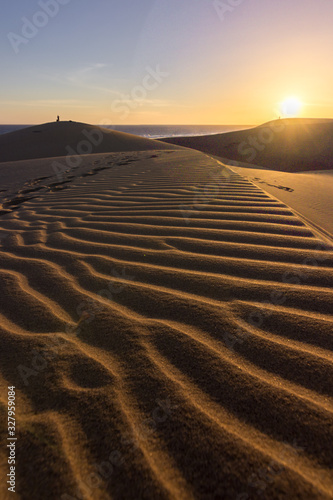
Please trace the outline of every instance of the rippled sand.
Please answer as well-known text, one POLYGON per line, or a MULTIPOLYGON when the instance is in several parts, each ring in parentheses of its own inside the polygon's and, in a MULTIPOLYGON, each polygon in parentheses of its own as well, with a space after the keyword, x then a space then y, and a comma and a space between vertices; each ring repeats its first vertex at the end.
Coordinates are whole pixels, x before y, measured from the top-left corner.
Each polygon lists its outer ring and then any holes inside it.
MULTIPOLYGON (((42 173, 3 192, 0 222, 1 332, 1 410, 5 417, 7 385, 17 386, 17 498, 24 499, 282 499, 332 499, 333 431, 333 354, 332 317, 333 251, 284 205, 241 176, 200 153, 183 150, 99 153, 85 157, 80 167, 56 176, 51 167, 53 160, 38 160, 42 173)), ((7 474, 7 451, 1 446, 1 473, 7 474)), ((2 439, 7 438, 6 421, 1 419, 2 439)))

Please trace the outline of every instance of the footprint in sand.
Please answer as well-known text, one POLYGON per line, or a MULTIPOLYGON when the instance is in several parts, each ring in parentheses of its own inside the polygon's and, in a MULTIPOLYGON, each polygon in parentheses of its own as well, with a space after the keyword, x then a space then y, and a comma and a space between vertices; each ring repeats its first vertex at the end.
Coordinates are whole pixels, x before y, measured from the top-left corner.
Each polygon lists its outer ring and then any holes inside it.
POLYGON ((13 199, 3 203, 3 206, 4 208, 9 207, 17 207, 21 204, 34 198, 32 197, 16 197, 18 198, 13 198, 13 199))

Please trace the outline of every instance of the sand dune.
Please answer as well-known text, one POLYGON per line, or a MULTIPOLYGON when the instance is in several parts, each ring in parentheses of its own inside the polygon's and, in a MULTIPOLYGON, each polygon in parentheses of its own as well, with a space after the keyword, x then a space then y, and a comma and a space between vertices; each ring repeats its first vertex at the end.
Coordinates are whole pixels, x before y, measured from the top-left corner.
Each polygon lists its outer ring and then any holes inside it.
MULTIPOLYGON (((52 159, 43 162, 35 179, 22 179, 20 188, 11 178, 2 197, 3 212, 0 218, 1 332, 2 341, 0 378, 3 396, 8 385, 16 385, 18 438, 17 489, 19 499, 263 499, 332 499, 333 431, 333 357, 332 316, 333 248, 319 239, 290 209, 240 175, 198 152, 182 150, 160 150, 85 156, 78 168, 65 170, 58 178, 51 170, 52 159)), ((0 471, 7 473, 6 452, 1 454, 0 471)), ((6 437, 5 419, 1 419, 2 436, 6 437)), ((5 416, 5 400, 2 396, 2 412, 5 416)), ((9 179, 9 165, 4 165, 9 179)))
POLYGON ((331 241, 333 237, 333 170, 328 170, 299 173, 279 172, 263 169, 249 169, 245 167, 239 167, 231 166, 232 170, 242 175, 247 178, 256 185, 285 203, 290 207, 301 217, 322 233, 322 237, 328 237, 331 241))
POLYGON ((175 149, 175 147, 171 147, 160 142, 129 134, 87 124, 74 122, 52 122, 36 126, 29 127, 10 133, 0 135, 0 162, 5 162, 41 158, 57 157, 67 155, 71 156, 95 153, 127 151, 136 151, 160 149, 175 149))
POLYGON ((272 121, 251 129, 221 134, 197 137, 175 137, 162 140, 165 142, 180 146, 192 148, 209 154, 255 166, 261 166, 271 170, 294 172, 333 169, 333 120, 301 119, 282 119, 272 121))

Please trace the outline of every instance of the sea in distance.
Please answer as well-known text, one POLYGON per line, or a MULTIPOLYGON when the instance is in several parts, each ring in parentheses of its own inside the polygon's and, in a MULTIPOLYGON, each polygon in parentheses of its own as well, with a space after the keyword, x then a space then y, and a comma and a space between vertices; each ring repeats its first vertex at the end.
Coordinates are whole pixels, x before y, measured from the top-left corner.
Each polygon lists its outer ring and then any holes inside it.
MULTIPOLYGON (((195 136, 210 135, 234 131, 247 129, 252 127, 252 125, 103 125, 103 127, 144 137, 154 139, 170 137, 189 136, 195 136)), ((31 126, 32 125, 0 125, 0 135, 31 126)))

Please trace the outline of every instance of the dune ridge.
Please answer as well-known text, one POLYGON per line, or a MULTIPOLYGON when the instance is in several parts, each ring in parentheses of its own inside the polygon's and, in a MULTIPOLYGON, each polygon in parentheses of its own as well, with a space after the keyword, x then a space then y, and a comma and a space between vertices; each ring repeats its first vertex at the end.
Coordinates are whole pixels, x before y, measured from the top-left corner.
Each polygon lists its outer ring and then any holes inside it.
POLYGON ((196 137, 175 137, 159 140, 167 143, 190 148, 233 161, 235 166, 255 168, 261 167, 271 170, 286 172, 301 172, 333 169, 333 150, 332 146, 333 128, 333 120, 325 119, 313 119, 286 118, 271 121, 250 129, 227 133, 196 137))
POLYGON ((104 152, 131 151, 142 151, 158 149, 175 149, 175 146, 170 146, 154 140, 126 133, 108 129, 98 126, 83 123, 68 121, 62 121, 60 122, 52 122, 29 127, 5 134, 0 135, 0 162, 7 162, 41 158, 45 158, 103 153, 104 152))
MULTIPOLYGON (((4 395, 7 385, 17 385, 18 443, 17 491, 19 499, 190 499, 333 498, 332 464, 333 410, 333 352, 332 322, 333 246, 321 240, 286 205, 267 194, 245 178, 201 153, 181 149, 99 154, 84 157, 81 167, 64 172, 61 178, 50 174, 3 193, 0 223, 0 272, 3 294, 0 311, 2 344, 0 379, 4 395)), ((5 455, 1 456, 0 469, 6 471, 5 455)))

